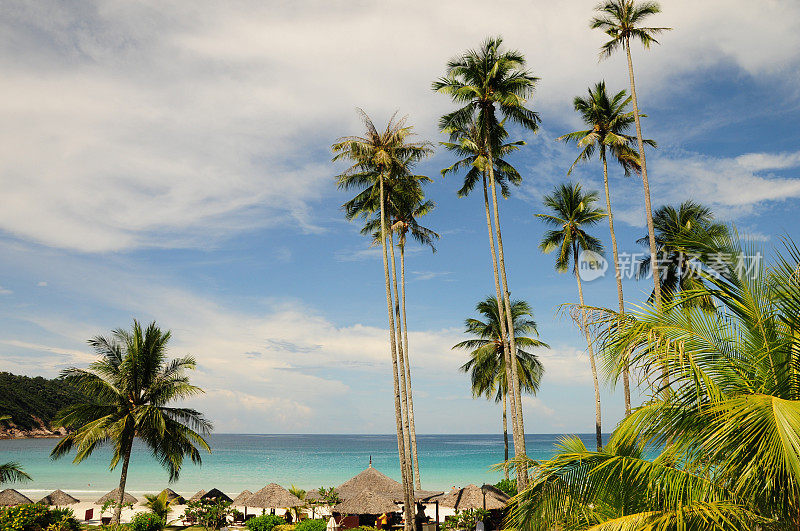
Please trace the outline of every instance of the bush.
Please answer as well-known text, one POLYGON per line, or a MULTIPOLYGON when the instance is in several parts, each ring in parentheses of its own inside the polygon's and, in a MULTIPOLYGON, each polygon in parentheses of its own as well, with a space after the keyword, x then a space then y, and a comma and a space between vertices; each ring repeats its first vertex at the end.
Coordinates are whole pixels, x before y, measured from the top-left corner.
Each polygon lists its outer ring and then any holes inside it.
POLYGON ((263 515, 258 517, 250 519, 246 523, 247 528, 251 531, 272 531, 276 526, 285 525, 286 521, 283 517, 276 515, 263 515))
POLYGON ((227 517, 232 511, 230 506, 231 502, 226 501, 219 499, 202 499, 195 501, 188 501, 184 516, 193 519, 197 524, 208 529, 218 529, 226 524, 227 517))
POLYGON ((274 527, 272 531, 294 531, 295 529, 295 525, 291 524, 281 524, 283 525, 278 525, 274 527))
POLYGON ((80 523, 74 518, 73 513, 70 509, 51 509, 45 506, 37 504, 25 504, 11 507, 0 508, 0 528, 4 531, 80 531, 80 523))
POLYGON ((325 531, 327 524, 327 520, 323 519, 306 519, 302 520, 295 525, 295 531, 325 531))
POLYGON ((153 513, 137 513, 130 522, 130 529, 133 531, 162 531, 165 526, 165 522, 157 515, 153 513))
POLYGON ((508 479, 503 479, 494 485, 496 488, 513 497, 517 494, 517 486, 515 481, 508 479))

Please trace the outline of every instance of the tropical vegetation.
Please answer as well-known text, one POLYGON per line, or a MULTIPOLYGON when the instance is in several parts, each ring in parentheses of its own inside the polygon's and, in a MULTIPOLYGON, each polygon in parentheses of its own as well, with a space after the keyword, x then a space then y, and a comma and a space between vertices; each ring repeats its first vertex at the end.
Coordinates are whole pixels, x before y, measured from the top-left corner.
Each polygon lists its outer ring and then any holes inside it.
MULTIPOLYGON (((461 372, 470 373, 472 392, 475 397, 481 396, 503 403, 502 416, 504 443, 504 462, 509 462, 509 451, 507 421, 507 409, 508 383, 504 352, 504 344, 501 329, 501 318, 498 311, 498 300, 494 297, 490 296, 476 304, 476 309, 486 321, 470 317, 465 320, 465 332, 473 338, 458 343, 452 348, 467 350, 469 358, 461 367, 461 372)), ((535 354, 524 349, 548 347, 548 345, 539 340, 537 326, 533 318, 533 310, 526 301, 512 300, 511 311, 516 336, 515 341, 517 348, 514 358, 518 366, 518 372, 522 391, 535 395, 538 390, 544 370, 540 361, 535 354)), ((508 480, 509 468, 505 467, 505 479, 508 480)))
POLYGON ((7 531, 79 531, 81 526, 71 509, 53 508, 38 504, 22 504, 17 506, 0 507, 0 529, 7 531))
MULTIPOLYGON (((465 52, 447 63, 445 75, 431 85, 435 91, 449 96, 459 108, 441 117, 439 124, 441 131, 449 135, 451 144, 466 142, 464 152, 454 149, 459 155, 476 156, 471 164, 488 179, 488 192, 492 199, 493 224, 489 224, 490 243, 498 309, 502 330, 508 381, 512 382, 510 399, 515 457, 525 457, 525 432, 521 398, 520 380, 516 364, 511 362, 512 353, 516 351, 508 278, 501 232, 501 225, 496 191, 495 156, 503 154, 503 142, 507 135, 505 128, 505 121, 534 132, 538 129, 539 115, 526 106, 538 79, 527 70, 525 56, 519 51, 504 49, 502 37, 495 37, 485 40, 478 49, 465 52)), ((520 467, 517 471, 518 487, 523 488, 527 481, 526 470, 520 467)), ((466 183, 462 190, 471 188, 466 183)))
POLYGON ((346 217, 350 220, 360 218, 365 220, 364 233, 374 237, 375 219, 377 215, 377 233, 381 246, 389 330, 389 350, 392 364, 396 427, 402 484, 405 492, 404 507, 406 531, 411 531, 414 512, 414 456, 410 419, 410 372, 403 332, 405 304, 401 315, 400 296, 398 290, 392 218, 409 220, 409 216, 422 215, 418 207, 425 204, 421 187, 427 179, 413 174, 413 164, 433 153, 431 143, 424 141, 411 141, 414 129, 403 119, 396 120, 394 116, 388 121, 385 131, 380 132, 366 113, 359 110, 366 130, 364 136, 344 136, 333 144, 334 161, 345 160, 351 165, 336 178, 338 187, 346 190, 355 188, 361 190, 354 198, 343 205, 346 217))
MULTIPOLYGON (((608 160, 609 155, 622 166, 625 176, 630 175, 631 171, 640 172, 639 154, 633 146, 633 138, 626 133, 634 121, 633 112, 626 109, 632 99, 622 90, 611 96, 607 95, 605 82, 599 82, 593 88, 589 88, 587 97, 576 96, 573 101, 573 105, 587 129, 575 131, 562 136, 558 140, 576 143, 581 150, 577 158, 567 173, 571 173, 575 165, 582 161, 589 161, 596 153, 602 164, 607 217, 609 226, 619 311, 624 314, 624 298, 617 240, 614 226, 609 183, 608 160)), ((629 374, 629 367, 623 371, 624 398, 626 415, 631 413, 629 374)), ((651 139, 643 142, 656 146, 651 139)))
MULTIPOLYGON (((18 462, 10 461, 12 462, 0 463, 0 484, 7 483, 22 482, 31 480, 31 477, 26 473, 24 471, 18 462)), ((0 418, 0 423, 5 422, 11 419, 11 415, 2 415, 0 418)))
POLYGON ((188 456, 194 463, 201 463, 201 449, 211 452, 205 437, 213 427, 200 412, 190 408, 168 406, 172 402, 201 394, 201 389, 191 384, 186 372, 196 367, 196 360, 190 356, 168 360, 166 348, 172 333, 163 331, 153 322, 144 329, 135 319, 131 330, 115 329, 109 337, 97 336, 88 342, 100 358, 85 369, 73 367, 62 371, 62 377, 82 391, 82 401, 66 408, 59 414, 56 424, 71 431, 52 449, 51 458, 57 459, 75 450, 74 462, 79 463, 89 457, 98 446, 111 445, 111 470, 122 462, 119 486, 119 495, 112 521, 119 524, 132 448, 136 439, 146 446, 168 472, 170 481, 178 480, 184 457, 188 456))

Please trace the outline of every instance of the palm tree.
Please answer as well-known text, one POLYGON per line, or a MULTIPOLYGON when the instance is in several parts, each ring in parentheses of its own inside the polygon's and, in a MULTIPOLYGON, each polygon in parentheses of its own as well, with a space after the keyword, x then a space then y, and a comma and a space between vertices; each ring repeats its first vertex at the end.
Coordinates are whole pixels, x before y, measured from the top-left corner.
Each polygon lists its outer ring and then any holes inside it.
MULTIPOLYGON (((462 371, 471 375, 472 392, 475 397, 482 396, 503 403, 504 460, 508 464, 509 456, 507 421, 507 406, 508 380, 505 366, 504 343, 501 331, 501 322, 496 298, 490 296, 476 305, 476 309, 486 320, 470 318, 465 321, 466 333, 475 337, 457 344, 453 348, 469 350, 470 359, 460 367, 462 371)), ((512 314, 517 345, 516 360, 523 392, 536 395, 544 370, 541 363, 536 355, 523 349, 549 346, 538 339, 523 334, 539 335, 530 305, 524 301, 512 301, 512 314)), ((503 469, 508 480, 508 465, 503 469)))
MULTIPOLYGON (((605 83, 601 81, 588 90, 588 97, 575 96, 574 108, 589 129, 576 131, 559 137, 558 140, 574 142, 582 149, 579 155, 568 172, 569 175, 578 162, 591 160, 597 152, 602 163, 607 214, 611 238, 613 259, 617 289, 619 312, 624 315, 624 300, 617 242, 614 228, 608 177, 607 152, 623 167, 626 177, 631 170, 639 172, 640 168, 637 151, 632 146, 634 138, 625 133, 634 121, 633 113, 626 109, 632 98, 627 97, 624 90, 617 92, 612 98, 607 94, 605 83)), ((623 373, 624 396, 626 417, 631 410, 630 400, 629 367, 623 373)), ((645 140, 650 145, 656 145, 652 140, 645 140)))
MULTIPOLYGON (((497 240, 497 254, 493 264, 499 273, 503 289, 497 303, 503 306, 499 312, 506 325, 506 336, 509 342, 506 364, 510 366, 513 399, 512 420, 516 458, 525 455, 524 425, 517 367, 511 361, 511 352, 516 352, 509 291, 505 266, 496 189, 493 158, 496 146, 502 136, 502 122, 498 120, 497 111, 503 116, 503 121, 507 120, 531 131, 537 131, 539 119, 538 114, 524 106, 532 94, 537 78, 527 71, 524 55, 516 51, 503 49, 501 37, 488 38, 478 50, 471 50, 449 61, 447 65, 446 75, 433 83, 433 89, 449 96, 462 107, 440 118, 440 128, 451 136, 451 141, 458 137, 460 132, 474 121, 485 149, 486 163, 484 167, 489 179, 489 186, 492 196, 494 216, 494 228, 497 240)), ((520 468, 517 475, 518 488, 525 486, 527 470, 520 468)))
POLYGON ((302 511, 305 506, 307 490, 302 489, 292 485, 288 490, 290 493, 305 503, 301 506, 297 506, 290 508, 291 512, 293 513, 295 522, 299 522, 301 517, 302 511))
POLYGON ((539 246, 545 254, 558 250, 555 266, 558 272, 567 272, 571 262, 578 287, 580 305, 581 325, 586 337, 595 393, 596 437, 598 450, 602 449, 601 408, 598 378, 592 343, 587 326, 584 299, 579 266, 579 257, 581 252, 603 253, 603 246, 599 239, 586 233, 584 229, 596 224, 607 215, 602 209, 592 207, 598 198, 598 192, 592 191, 584 194, 579 184, 568 183, 557 186, 553 193, 542 198, 544 206, 550 210, 551 214, 535 214, 547 224, 556 228, 547 231, 539 246))
MULTIPOLYGON (((369 189, 369 198, 377 195, 380 215, 380 228, 389 329, 390 354, 392 361, 394 383, 396 424, 401 472, 405 493, 405 512, 406 530, 410 531, 413 520, 413 503, 412 484, 408 472, 411 468, 406 457, 403 401, 401 401, 400 374, 398 366, 398 346, 393 308, 393 297, 386 240, 389 234, 386 219, 386 182, 399 166, 410 161, 417 161, 431 154, 431 145, 426 142, 410 142, 409 138, 413 133, 412 128, 405 125, 405 119, 395 120, 394 116, 390 119, 384 132, 380 133, 367 115, 359 109, 366 129, 366 135, 343 137, 333 144, 334 160, 348 160, 352 165, 337 177, 337 183, 340 189, 364 188, 358 197, 364 199, 364 193, 369 189)), ((349 220, 361 214, 358 210, 351 211, 345 211, 349 220)))
POLYGON ((165 490, 158 494, 145 494, 145 501, 144 505, 149 508, 151 512, 160 518, 165 525, 167 524, 167 519, 170 512, 172 512, 172 500, 169 499, 168 492, 165 490))
MULTIPOLYGON (((385 214, 389 221, 390 230, 388 235, 394 307, 397 324, 398 365, 399 365, 405 448, 409 467, 408 474, 417 491, 421 489, 413 409, 413 398, 406 321, 405 290, 405 247, 408 231, 417 242, 429 245, 435 253, 434 241, 440 237, 437 233, 420 225, 416 218, 432 211, 436 204, 425 199, 423 186, 433 181, 428 177, 414 174, 413 167, 416 161, 407 159, 399 162, 388 175, 385 185, 385 214), (394 232, 397 232, 401 263, 401 290, 398 290, 395 255, 394 232)), ((374 245, 381 241, 378 194, 373 193, 374 184, 344 204, 343 208, 349 218, 362 217, 367 219, 360 233, 372 236, 374 245)))
MULTIPOLYGON (((694 273, 690 260, 697 255, 697 245, 701 239, 715 241, 728 235, 728 228, 723 224, 715 222, 712 209, 690 200, 682 203, 678 208, 668 205, 663 206, 654 213, 655 238, 660 259, 658 268, 661 279, 661 291, 663 300, 668 303, 674 300, 679 292, 693 293, 701 279, 694 273)), ((709 310, 713 309, 713 301, 710 296, 685 298, 681 303, 686 306, 696 306, 709 310)), ((648 256, 640 262, 639 278, 646 276, 651 268, 651 260, 648 256)), ((645 244, 649 240, 646 236, 636 241, 640 244, 645 244)))
MULTIPOLYGON (((30 481, 31 477, 23 471, 20 464, 16 462, 9 462, 0 464, 0 484, 5 483, 9 483, 30 481)), ((0 422, 4 422, 11 419, 11 415, 0 415, 0 422)))
POLYGON ((590 23, 591 29, 601 29, 611 38, 601 48, 600 58, 606 58, 612 55, 620 46, 624 48, 627 60, 634 117, 645 199, 646 219, 648 230, 651 258, 654 264, 654 289, 656 305, 660 308, 661 302, 660 284, 657 279, 657 251, 655 239, 649 184, 644 146, 645 142, 641 130, 640 117, 630 45, 631 39, 639 40, 646 50, 653 44, 658 44, 655 35, 672 28, 658 27, 644 27, 640 24, 647 18, 660 12, 659 3, 648 0, 638 3, 633 0, 607 0, 595 9, 601 14, 593 18, 590 23))
POLYGON ((110 337, 97 336, 88 342, 100 357, 86 369, 68 368, 61 375, 82 391, 82 401, 66 408, 59 415, 55 423, 70 430, 69 434, 57 444, 50 455, 55 460, 76 449, 75 464, 89 457, 98 446, 108 444, 112 446, 111 470, 123 461, 119 485, 120 494, 113 519, 115 523, 119 522, 133 443, 138 438, 169 473, 170 482, 178 479, 184 456, 188 456, 196 464, 202 463, 199 448, 211 452, 205 437, 213 427, 197 410, 181 407, 168 407, 169 403, 203 393, 201 389, 191 384, 185 372, 196 368, 196 360, 190 356, 170 360, 166 357, 170 331, 163 332, 153 321, 144 331, 138 321, 134 320, 132 330, 115 329, 110 337))
POLYGON ((622 421, 603 452, 590 452, 576 440, 563 441, 556 457, 536 464, 539 472, 528 491, 521 494, 512 516, 518 529, 690 529, 694 530, 757 529, 796 530, 800 524, 800 322, 800 250, 789 240, 773 262, 765 265, 759 248, 732 235, 698 241, 698 273, 704 281, 692 286, 686 296, 711 297, 715 303, 710 311, 697 306, 666 305, 662 311, 653 305, 626 313, 623 319, 613 310, 596 310, 595 320, 600 330, 599 347, 616 354, 633 349, 632 359, 644 370, 643 380, 659 382, 662 360, 666 359, 673 392, 664 396, 654 383, 651 400, 622 421), (647 456, 656 448, 664 449, 654 457, 647 456))

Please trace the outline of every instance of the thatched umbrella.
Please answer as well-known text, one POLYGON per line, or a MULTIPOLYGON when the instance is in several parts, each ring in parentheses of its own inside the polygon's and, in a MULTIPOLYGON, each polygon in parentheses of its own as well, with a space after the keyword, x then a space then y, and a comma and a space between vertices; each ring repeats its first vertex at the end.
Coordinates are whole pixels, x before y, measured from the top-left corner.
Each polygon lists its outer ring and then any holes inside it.
POLYGON ((232 502, 233 500, 228 496, 218 489, 214 488, 208 491, 199 498, 202 499, 220 499, 225 501, 232 502))
POLYGON ((25 496, 17 491, 13 489, 6 489, 0 492, 0 506, 11 506, 23 504, 30 504, 34 502, 25 496))
POLYGON ((366 491, 380 494, 393 500, 404 499, 404 490, 401 484, 378 471, 370 465, 368 468, 336 488, 336 491, 342 500, 357 496, 366 491))
POLYGON ((481 487, 471 484, 468 486, 434 498, 433 500, 437 501, 446 507, 451 507, 456 510, 477 509, 483 509, 492 510, 505 508, 510 498, 507 494, 490 485, 484 485, 481 487))
POLYGON ((232 503, 233 506, 243 506, 245 510, 244 509, 244 514, 247 515, 247 506, 248 508, 247 502, 248 498, 253 494, 250 490, 244 490, 236 497, 235 497, 232 503))
POLYGON ((267 508, 281 508, 296 507, 304 505, 304 502, 292 494, 286 489, 275 483, 271 483, 253 494, 247 500, 247 505, 252 507, 267 508))
POLYGON ((170 488, 167 488, 159 493, 159 497, 166 492, 166 497, 167 501, 173 504, 178 505, 182 505, 186 503, 186 499, 180 495, 170 488))
POLYGON ((206 491, 202 489, 201 490, 194 494, 189 500, 190 501, 197 501, 201 499, 206 493, 206 491))
POLYGON ((54 491, 37 502, 38 504, 50 506, 56 506, 61 507, 78 503, 81 501, 59 489, 54 491))
POLYGON ((390 498, 381 494, 371 491, 363 491, 354 496, 350 496, 342 502, 333 507, 333 511, 341 514, 362 515, 379 515, 385 513, 395 512, 399 510, 397 504, 390 498))
MULTIPOLYGON (((120 491, 118 487, 106 494, 100 498, 94 503, 97 505, 101 505, 105 504, 109 500, 116 502, 115 503, 119 501, 120 497, 120 491)), ((123 503, 124 505, 133 504, 137 503, 137 499, 127 492, 124 492, 123 503)))

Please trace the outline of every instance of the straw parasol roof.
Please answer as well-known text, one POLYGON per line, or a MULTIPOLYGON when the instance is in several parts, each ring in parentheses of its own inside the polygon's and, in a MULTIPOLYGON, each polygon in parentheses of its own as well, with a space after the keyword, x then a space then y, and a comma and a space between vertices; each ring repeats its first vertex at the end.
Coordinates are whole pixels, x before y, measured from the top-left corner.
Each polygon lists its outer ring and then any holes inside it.
POLYGON ((34 502, 14 489, 6 489, 0 492, 0 506, 10 506, 22 504, 30 504, 34 502))
POLYGON ((243 490, 238 496, 233 499, 232 505, 237 506, 246 506, 246 501, 253 493, 248 490, 243 490))
POLYGON ((303 501, 296 497, 287 490, 276 483, 271 483, 250 496, 247 500, 247 505, 252 507, 267 508, 278 508, 295 507, 303 505, 303 501))
POLYGON ((307 501, 316 502, 322 499, 322 497, 320 493, 319 494, 319 489, 313 489, 306 491, 305 500, 307 501))
POLYGON ((186 503, 186 499, 180 495, 170 488, 167 488, 159 493, 159 496, 166 493, 167 502, 168 501, 176 505, 182 505, 186 503))
POLYGON ((194 494, 189 500, 190 501, 197 501, 201 499, 206 493, 206 491, 201 489, 201 490, 194 494))
POLYGON ((208 491, 199 498, 202 499, 223 499, 221 500, 232 502, 232 499, 221 491, 218 489, 214 488, 208 491))
POLYGON ((343 500, 360 495, 363 491, 369 491, 375 493, 380 494, 393 500, 404 498, 404 493, 402 485, 398 482, 381 473, 371 466, 368 468, 336 488, 336 491, 343 500))
MULTIPOLYGON (((94 503, 97 505, 102 505, 110 500, 115 502, 119 501, 120 495, 118 487, 106 494, 100 498, 94 503)), ((137 503, 137 499, 127 492, 125 492, 123 499, 123 504, 133 504, 137 503)))
POLYGON ((37 502, 38 504, 50 506, 63 506, 75 504, 81 501, 59 489, 54 491, 37 502))
POLYGON ((481 509, 485 507, 487 510, 500 509, 505 508, 510 498, 507 494, 488 484, 481 487, 471 484, 463 488, 454 490, 449 493, 436 497, 432 500, 438 500, 442 506, 455 508, 455 510, 476 509, 481 509))
POLYGON ((393 500, 386 496, 370 491, 363 491, 355 496, 351 496, 347 499, 333 508, 334 512, 346 514, 380 514, 398 511, 398 506, 393 500))

